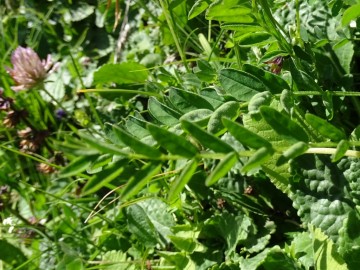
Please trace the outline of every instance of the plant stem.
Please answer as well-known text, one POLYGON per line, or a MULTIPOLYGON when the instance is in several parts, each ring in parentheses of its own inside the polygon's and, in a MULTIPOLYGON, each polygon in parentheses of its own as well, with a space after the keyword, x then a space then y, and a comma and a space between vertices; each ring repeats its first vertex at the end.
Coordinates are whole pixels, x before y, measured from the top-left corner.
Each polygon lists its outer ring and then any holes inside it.
POLYGON ((188 73, 190 70, 187 64, 187 62, 185 54, 181 47, 178 37, 174 28, 174 23, 171 16, 170 11, 166 2, 166 5, 165 2, 167 0, 159 0, 161 6, 169 28, 176 46, 186 70, 187 70, 188 73))

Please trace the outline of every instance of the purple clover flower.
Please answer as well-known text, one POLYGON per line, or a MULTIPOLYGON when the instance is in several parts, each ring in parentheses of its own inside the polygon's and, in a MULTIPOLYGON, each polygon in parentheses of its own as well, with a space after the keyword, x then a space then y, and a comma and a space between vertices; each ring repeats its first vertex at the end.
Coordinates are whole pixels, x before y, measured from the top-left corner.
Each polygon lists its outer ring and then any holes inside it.
POLYGON ((38 55, 34 50, 30 48, 25 48, 20 46, 12 53, 11 62, 14 68, 5 68, 15 82, 16 86, 11 87, 15 91, 27 90, 32 88, 43 82, 47 75, 56 69, 58 65, 53 63, 50 55, 48 55, 46 60, 41 60, 38 55))

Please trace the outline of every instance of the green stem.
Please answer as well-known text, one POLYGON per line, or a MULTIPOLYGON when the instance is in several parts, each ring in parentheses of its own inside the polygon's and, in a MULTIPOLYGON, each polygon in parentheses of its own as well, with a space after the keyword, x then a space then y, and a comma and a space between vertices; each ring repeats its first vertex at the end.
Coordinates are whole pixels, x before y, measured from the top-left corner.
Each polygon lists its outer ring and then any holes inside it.
POLYGON ((167 0, 159 0, 163 12, 167 22, 174 41, 179 54, 180 54, 180 56, 187 72, 190 72, 190 70, 188 66, 185 54, 181 47, 178 37, 174 28, 174 23, 171 16, 170 11, 166 2, 166 5, 165 2, 167 0))
MULTIPOLYGON (((360 92, 348 91, 345 92, 341 91, 329 91, 328 93, 333 96, 337 96, 352 97, 360 97, 360 92)), ((296 91, 298 92, 293 92, 293 95, 300 96, 319 96, 323 95, 323 92, 315 91, 296 91)), ((280 97, 280 94, 277 95, 275 95, 280 97)))

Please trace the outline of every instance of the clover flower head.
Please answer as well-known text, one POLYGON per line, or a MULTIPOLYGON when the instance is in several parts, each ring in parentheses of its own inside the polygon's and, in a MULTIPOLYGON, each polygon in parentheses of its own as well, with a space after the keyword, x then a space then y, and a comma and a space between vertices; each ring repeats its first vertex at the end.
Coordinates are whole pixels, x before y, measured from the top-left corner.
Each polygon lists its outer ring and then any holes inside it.
POLYGON ((5 68, 10 75, 14 81, 16 85, 11 88, 15 91, 27 90, 36 86, 40 83, 43 82, 46 77, 57 68, 57 64, 54 65, 50 55, 48 55, 46 60, 41 60, 37 53, 31 48, 25 48, 20 46, 12 53, 11 62, 14 68, 5 68))

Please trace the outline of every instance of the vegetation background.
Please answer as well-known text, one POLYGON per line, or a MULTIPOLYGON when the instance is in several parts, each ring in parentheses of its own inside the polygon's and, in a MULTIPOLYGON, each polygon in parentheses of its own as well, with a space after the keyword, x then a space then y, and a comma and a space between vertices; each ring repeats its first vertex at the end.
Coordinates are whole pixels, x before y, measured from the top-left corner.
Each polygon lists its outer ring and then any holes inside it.
POLYGON ((0 0, 0 269, 201 269, 223 270, 234 269, 360 269, 360 242, 360 181, 359 74, 360 2, 356 0, 195 0, 52 0, 0 0))

